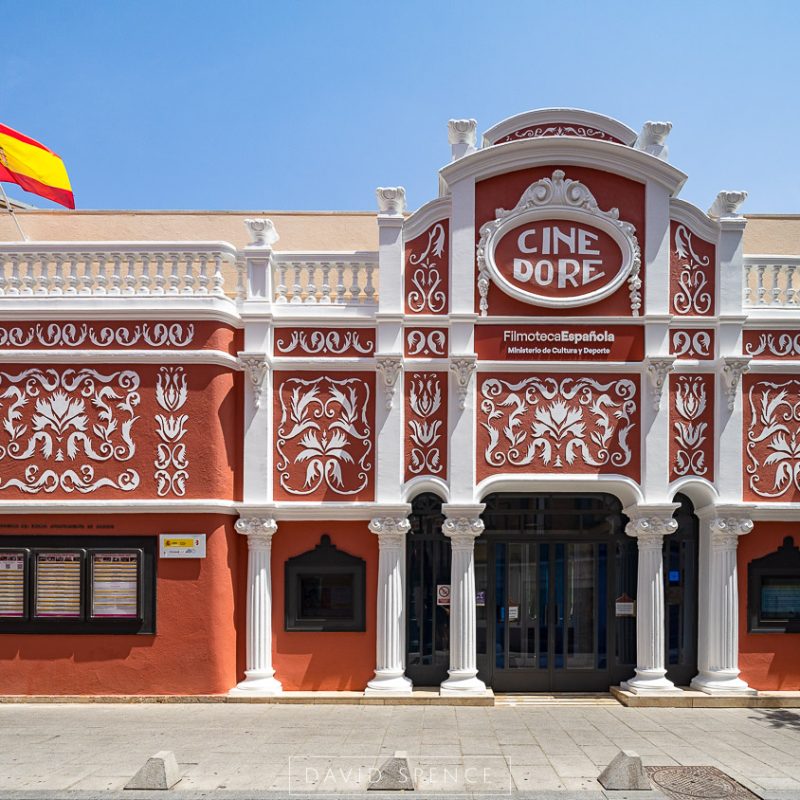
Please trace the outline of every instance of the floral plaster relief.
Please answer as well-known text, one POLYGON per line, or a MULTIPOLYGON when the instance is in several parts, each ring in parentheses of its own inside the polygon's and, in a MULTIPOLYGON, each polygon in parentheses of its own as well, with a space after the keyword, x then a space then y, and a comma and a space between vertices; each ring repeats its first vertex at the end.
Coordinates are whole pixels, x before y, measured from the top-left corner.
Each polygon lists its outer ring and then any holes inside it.
POLYGON ((506 375, 483 378, 480 382, 477 419, 478 423, 477 468, 479 479, 504 472, 525 472, 543 474, 617 474, 639 480, 639 375, 593 375, 578 377, 567 375, 506 375))

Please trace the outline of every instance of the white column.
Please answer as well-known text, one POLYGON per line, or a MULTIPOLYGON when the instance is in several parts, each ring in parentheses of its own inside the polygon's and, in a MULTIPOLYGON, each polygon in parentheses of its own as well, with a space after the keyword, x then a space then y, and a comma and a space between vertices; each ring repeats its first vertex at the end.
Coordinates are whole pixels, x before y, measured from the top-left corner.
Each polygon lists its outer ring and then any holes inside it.
POLYGON ((721 517, 701 515, 701 583, 705 590, 700 594, 698 658, 699 674, 691 681, 691 687, 709 694, 732 693, 756 694, 745 681, 739 678, 738 653, 739 611, 737 557, 738 537, 750 532, 753 527, 752 521, 742 515, 721 517))
POLYGON ((368 528, 379 537, 379 564, 377 610, 376 666, 374 678, 367 685, 366 694, 379 694, 385 692, 411 692, 413 683, 404 675, 406 650, 405 643, 405 551, 406 535, 411 526, 407 517, 385 517, 372 519, 368 528))
POLYGON ((474 541, 484 531, 484 524, 479 515, 486 505, 460 506, 445 504, 441 507, 446 518, 443 524, 443 532, 451 541, 452 554, 451 563, 450 638, 450 661, 449 676, 441 685, 440 694, 477 694, 486 692, 485 684, 477 678, 476 610, 474 560, 474 541))
POLYGON ((622 688, 638 694, 655 694, 680 691, 666 678, 665 653, 665 617, 663 571, 663 537, 676 531, 678 524, 671 515, 677 504, 667 504, 657 507, 626 509, 624 513, 632 519, 626 526, 626 534, 637 539, 638 549, 638 568, 636 602, 637 664, 634 677, 622 684, 622 688))
POLYGON ((246 633, 246 660, 245 679, 230 691, 231 695, 261 696, 281 694, 282 689, 280 682, 274 678, 275 671, 272 665, 272 607, 271 584, 271 540, 278 527, 275 520, 268 517, 242 517, 236 521, 236 532, 247 536, 248 546, 246 633))

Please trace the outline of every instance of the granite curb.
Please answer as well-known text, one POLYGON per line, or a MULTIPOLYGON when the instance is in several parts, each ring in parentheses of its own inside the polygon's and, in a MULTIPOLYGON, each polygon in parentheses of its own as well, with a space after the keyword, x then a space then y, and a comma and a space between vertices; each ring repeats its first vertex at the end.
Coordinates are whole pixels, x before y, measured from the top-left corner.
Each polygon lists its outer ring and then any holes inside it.
MULTIPOLYGON (((516 800, 669 800, 658 790, 647 791, 561 790, 506 792, 486 791, 473 793, 453 792, 397 791, 321 792, 253 791, 227 790, 181 790, 177 788, 169 791, 137 790, 113 791, 60 791, 54 790, 6 791, 0 790, 0 800, 150 800, 161 797, 178 797, 182 800, 283 800, 323 800, 334 798, 338 800, 400 800, 403 796, 415 800, 498 800, 504 797, 512 797, 516 800)), ((787 792, 784 797, 778 795, 765 797, 765 800, 791 800, 787 792)))

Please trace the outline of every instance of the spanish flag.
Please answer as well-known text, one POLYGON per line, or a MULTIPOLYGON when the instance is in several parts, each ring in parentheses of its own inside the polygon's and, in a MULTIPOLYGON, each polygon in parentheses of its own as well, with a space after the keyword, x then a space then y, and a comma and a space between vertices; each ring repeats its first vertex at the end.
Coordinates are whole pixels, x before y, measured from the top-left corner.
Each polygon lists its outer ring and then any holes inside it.
POLYGON ((61 158, 40 143, 0 123, 0 181, 16 183, 26 191, 46 198, 72 209, 75 208, 74 199, 66 170, 61 158))

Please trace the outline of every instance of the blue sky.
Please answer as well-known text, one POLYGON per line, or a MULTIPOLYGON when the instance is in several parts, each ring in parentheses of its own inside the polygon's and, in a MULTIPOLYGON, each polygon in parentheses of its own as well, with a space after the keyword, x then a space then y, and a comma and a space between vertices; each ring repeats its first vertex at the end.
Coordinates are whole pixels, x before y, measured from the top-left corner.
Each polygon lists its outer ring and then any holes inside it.
MULTIPOLYGON (((79 208, 300 209, 373 210, 375 186, 404 184, 411 209, 437 195, 436 171, 448 161, 447 119, 474 116, 481 132, 506 116, 542 106, 577 106, 611 114, 636 129, 647 119, 673 121, 669 160, 690 175, 682 196, 706 209, 720 188, 749 190, 745 211, 800 213, 798 135, 800 116, 797 45, 800 34, 800 5, 795 0, 651 3, 569 1, 492 3, 487 0, 408 2, 244 2, 240 0, 146 0, 105 2, 0 0, 4 33, 0 59, 0 121, 44 142, 65 159, 79 208)), ((10 195, 45 207, 49 204, 5 183, 10 195)))

